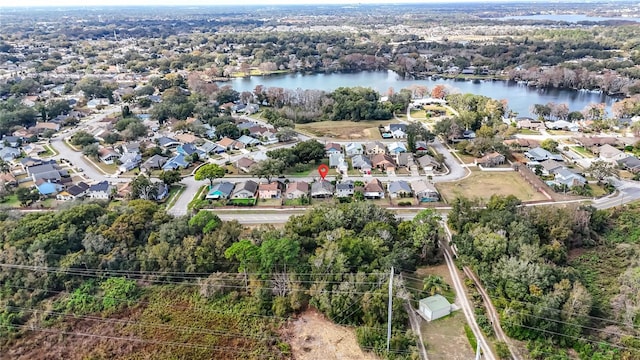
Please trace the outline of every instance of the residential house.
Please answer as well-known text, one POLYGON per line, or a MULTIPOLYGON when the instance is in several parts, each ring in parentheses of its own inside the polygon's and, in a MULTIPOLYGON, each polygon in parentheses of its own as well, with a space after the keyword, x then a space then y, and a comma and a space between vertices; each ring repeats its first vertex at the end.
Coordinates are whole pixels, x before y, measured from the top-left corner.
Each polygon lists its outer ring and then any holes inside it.
POLYGON ((225 149, 218 145, 210 141, 205 141, 199 148, 202 152, 208 155, 211 154, 217 154, 224 153, 225 149))
POLYGON ((160 155, 155 154, 144 162, 141 167, 149 171, 153 169, 161 169, 163 165, 167 162, 168 158, 160 155))
POLYGON ((562 161, 563 159, 561 155, 557 154, 553 154, 546 150, 540 147, 536 147, 524 153, 525 157, 532 161, 536 161, 540 162, 551 159, 558 161, 562 161))
POLYGON ((556 171, 554 182, 559 185, 565 185, 570 188, 578 186, 584 186, 588 181, 582 176, 566 168, 556 171))
POLYGON ((405 124, 391 124, 388 126, 388 130, 391 134, 393 138, 406 138, 407 136, 407 132, 406 134, 407 129, 407 125, 405 124))
POLYGON ((242 157, 236 161, 236 168, 248 174, 251 170, 251 168, 256 162, 250 158, 246 157, 242 157))
POLYGON ((505 163, 505 156, 497 152, 492 152, 485 155, 481 158, 474 159, 474 163, 479 166, 486 167, 493 167, 501 165, 505 163))
POLYGON ((521 151, 523 150, 535 148, 540 146, 540 143, 538 141, 529 139, 518 138, 516 139, 512 139, 504 140, 503 143, 508 146, 512 149, 516 151, 521 151))
POLYGON ((124 153, 140 153, 140 143, 138 142, 130 142, 122 144, 122 149, 124 153))
POLYGON ((376 154, 378 155, 374 155, 371 159, 372 166, 381 170, 386 170, 390 168, 391 168, 395 169, 396 165, 395 161, 394 160, 391 156, 384 154, 376 154))
POLYGON ((120 154, 113 149, 111 148, 103 148, 105 147, 98 149, 98 155, 100 160, 106 164, 113 164, 116 159, 117 161, 120 157, 120 154))
POLYGON ((83 197, 86 193, 89 188, 89 185, 83 182, 79 182, 78 184, 71 186, 57 194, 56 197, 57 200, 65 201, 74 200, 83 197))
POLYGON ((206 123, 201 126, 205 129, 205 134, 207 138, 212 139, 216 137, 216 128, 207 123, 206 123))
POLYGON ((328 181, 324 180, 321 180, 316 182, 312 183, 311 188, 311 197, 316 198, 328 198, 334 195, 334 188, 332 184, 328 181))
POLYGON ((416 148, 416 153, 425 153, 429 151, 429 149, 426 141, 417 141, 415 146, 416 148))
POLYGON ((376 141, 365 144, 365 153, 369 155, 386 154, 387 150, 386 146, 383 143, 376 141))
POLYGON ((340 182, 336 184, 336 188, 335 195, 338 197, 349 197, 353 195, 355 191, 355 185, 354 181, 350 180, 346 180, 340 182))
POLYGON ((417 159, 418 164, 425 172, 430 173, 434 171, 440 167, 440 166, 439 162, 435 160, 432 156, 428 155, 425 155, 417 159))
POLYGON ((30 176, 35 184, 40 180, 44 180, 49 182, 60 183, 67 183, 71 181, 71 178, 66 170, 61 170, 59 166, 54 162, 41 163, 43 164, 31 166, 26 169, 28 176, 30 176))
POLYGON ((190 133, 180 133, 175 136, 175 139, 184 144, 185 143, 195 143, 201 140, 200 139, 200 138, 190 133))
POLYGON ((257 113, 259 110, 259 105, 255 104, 247 104, 244 110, 244 113, 248 115, 251 115, 257 113))
POLYGON ((384 198, 385 191, 383 186, 380 180, 376 178, 374 178, 364 185, 364 197, 370 199, 380 199, 384 198))
POLYGON ((236 140, 238 142, 244 145, 244 148, 254 146, 260 145, 261 143, 260 141, 250 136, 244 135, 241 136, 241 137, 236 140))
POLYGON ((162 169, 166 171, 171 170, 183 169, 187 168, 190 164, 187 160, 185 156, 183 154, 179 154, 169 159, 162 167, 162 169))
POLYGON ((27 168, 34 166, 41 165, 45 163, 50 164, 57 164, 55 160, 53 160, 43 161, 42 159, 30 157, 26 157, 19 160, 20 165, 22 166, 25 171, 27 171, 27 168))
POLYGON ((244 149, 244 144, 238 142, 228 137, 225 137, 223 138, 217 142, 217 145, 224 149, 226 150, 224 151, 228 151, 241 148, 239 146, 244 149))
POLYGON ((331 168, 335 168, 341 173, 346 173, 348 169, 348 165, 345 160, 344 155, 340 152, 338 153, 331 153, 329 156, 329 167, 331 168))
POLYGON ((406 153, 400 153, 396 155, 396 162, 399 168, 400 167, 404 167, 414 170, 412 169, 417 169, 415 163, 413 154, 404 152, 406 153))
POLYGON ((580 128, 578 124, 571 122, 570 122, 563 120, 560 120, 556 121, 549 121, 545 122, 545 126, 549 129, 556 130, 566 130, 574 132, 578 132, 580 128))
POLYGON ((617 163, 617 161, 621 160, 629 156, 629 155, 612 146, 608 144, 600 146, 598 154, 600 160, 607 162, 617 163))
POLYGON ((86 192, 87 196, 92 199, 109 199, 111 195, 111 191, 112 187, 107 181, 102 181, 89 187, 86 192))
POLYGON ((207 154, 203 151, 199 149, 192 143, 184 143, 186 144, 179 145, 176 150, 177 153, 180 154, 187 156, 191 156, 193 160, 193 158, 194 154, 198 154, 196 155, 198 159, 203 159, 205 158, 207 154))
POLYGON ((34 129, 36 129, 38 133, 43 132, 46 130, 59 131, 60 129, 60 124, 53 122, 38 122, 34 127, 34 129))
POLYGON ((236 184, 232 193, 231 196, 232 199, 250 199, 255 198, 258 189, 258 185, 255 181, 249 180, 245 180, 247 181, 240 182, 236 184))
POLYGON ((277 199, 281 198, 283 185, 280 181, 274 181, 270 183, 263 183, 259 184, 258 189, 258 193, 260 198, 265 199, 277 199))
POLYGON ((94 109, 100 106, 105 106, 109 105, 109 100, 106 98, 96 98, 98 99, 93 99, 88 101, 86 105, 89 109, 94 109))
POLYGON ((520 118, 516 118, 516 127, 519 129, 538 130, 543 129, 545 128, 544 123, 538 120, 530 118, 524 117, 520 118))
POLYGON ((534 167, 534 171, 539 166, 542 173, 542 175, 547 176, 554 174, 566 167, 563 164, 558 162, 554 160, 546 160, 540 163, 539 163, 534 167))
POLYGON ((214 200, 223 199, 228 199, 232 192, 234 188, 234 184, 226 181, 222 181, 213 185, 209 190, 206 196, 206 199, 216 199, 214 200))
POLYGON ((286 199, 296 199, 308 196, 309 192, 309 183, 302 181, 298 181, 294 182, 290 182, 287 187, 285 194, 286 199))
POLYGON ((355 169, 359 169, 362 173, 366 174, 370 174, 372 169, 372 165, 371 161, 368 156, 362 155, 355 155, 352 159, 352 167, 355 169))
POLYGON ((158 137, 157 142, 159 146, 165 149, 173 149, 178 147, 178 146, 182 144, 177 140, 166 136, 163 136, 159 138, 158 137))
POLYGON ((412 191, 411 187, 409 183, 403 180, 396 180, 398 181, 393 181, 388 184, 388 190, 390 198, 406 198, 412 196, 412 191))
POLYGON ((389 153, 393 155, 405 152, 407 151, 407 149, 404 143, 400 142, 395 142, 388 144, 387 148, 389 153))
POLYGON ((16 148, 20 147, 22 140, 20 137, 16 136, 10 136, 4 135, 2 138, 2 143, 6 146, 16 148))
POLYGON ((329 155, 334 154, 340 153, 342 152, 342 148, 340 144, 334 143, 327 143, 325 146, 325 151, 327 156, 331 156, 329 155))
POLYGON ((346 155, 350 158, 355 156, 357 155, 361 155, 365 152, 361 143, 352 142, 345 145, 345 151, 346 155))
POLYGON ((411 186, 415 195, 416 199, 420 202, 436 202, 440 200, 440 196, 437 190, 433 184, 425 181, 426 180, 417 180, 412 182, 411 181, 411 186))
POLYGON ((4 148, 0 148, 0 159, 4 160, 5 162, 9 162, 19 157, 21 153, 19 149, 11 147, 2 147, 4 148))
POLYGON ((0 173, 0 186, 17 186, 18 182, 15 176, 10 172, 5 173, 1 172, 0 173))
POLYGON ((629 156, 627 157, 617 161, 618 164, 624 169, 634 173, 640 172, 640 159, 634 156, 629 156))
POLYGON ((588 149, 595 147, 599 147, 607 144, 613 146, 618 145, 618 140, 613 137, 574 137, 573 139, 575 143, 588 149))
POLYGON ((28 156, 37 156, 40 154, 47 152, 47 151, 44 147, 44 146, 37 144, 29 144, 22 147, 23 152, 28 156))
POLYGON ((120 158, 119 160, 121 164, 119 167, 119 171, 122 173, 129 171, 139 166, 142 159, 141 155, 137 152, 125 152, 120 158))

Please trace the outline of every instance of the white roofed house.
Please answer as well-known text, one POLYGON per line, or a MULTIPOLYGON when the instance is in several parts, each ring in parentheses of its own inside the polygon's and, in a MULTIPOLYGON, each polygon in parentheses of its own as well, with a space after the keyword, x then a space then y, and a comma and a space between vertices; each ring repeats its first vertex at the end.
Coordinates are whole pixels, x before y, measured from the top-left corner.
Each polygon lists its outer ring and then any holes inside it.
POLYGON ((554 182, 558 185, 565 185, 569 188, 580 186, 584 186, 588 181, 582 176, 568 169, 564 168, 556 172, 554 182))
POLYGON ((352 157, 357 155, 361 155, 365 152, 361 143, 352 142, 345 145, 345 152, 347 156, 348 157, 352 157))
POLYGON ((608 144, 606 144, 599 147, 598 152, 598 156, 600 160, 613 163, 617 163, 618 161, 623 159, 629 156, 629 155, 614 147, 608 144))
POLYGON ((440 196, 437 190, 434 185, 423 180, 416 180, 411 183, 411 186, 416 197, 419 202, 436 202, 440 200, 440 196))

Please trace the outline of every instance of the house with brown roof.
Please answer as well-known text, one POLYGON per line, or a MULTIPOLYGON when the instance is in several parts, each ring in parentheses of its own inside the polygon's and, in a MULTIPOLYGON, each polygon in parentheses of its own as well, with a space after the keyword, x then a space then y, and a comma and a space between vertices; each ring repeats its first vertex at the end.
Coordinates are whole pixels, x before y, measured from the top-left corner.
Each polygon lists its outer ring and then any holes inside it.
POLYGON ((378 154, 374 155, 371 159, 372 166, 381 170, 386 170, 390 168, 391 168, 395 169, 396 165, 395 161, 392 157, 388 155, 383 153, 384 154, 378 154))
POLYGON ((325 151, 327 156, 331 156, 329 155, 334 154, 340 153, 342 152, 342 148, 340 144, 334 143, 327 143, 325 146, 325 151))
POLYGON ((493 167, 504 164, 506 159, 505 156, 497 152, 492 152, 485 155, 481 158, 474 159, 474 163, 479 166, 486 167, 493 167))
POLYGON ((277 199, 281 198, 283 184, 277 181, 274 181, 270 183, 260 183, 258 189, 258 193, 260 198, 265 199, 277 199))
POLYGON ((380 180, 376 178, 374 178, 364 185, 364 197, 370 199, 380 199, 384 198, 385 191, 383 186, 380 180))
POLYGON ((246 173, 250 173, 250 168, 256 163, 255 161, 251 159, 246 157, 242 157, 236 161, 236 167, 240 170, 246 173))
POLYGON ((111 148, 100 148, 98 151, 98 155, 101 161, 102 161, 106 164, 113 164, 115 160, 119 159, 121 155, 113 149, 111 148))
POLYGON ((60 125, 52 122, 38 122, 34 127, 34 129, 36 129, 40 131, 49 130, 55 131, 59 131, 60 127, 60 125))
POLYGON ((216 144, 226 150, 230 150, 234 149, 235 140, 228 137, 223 137, 223 138, 219 140, 216 144))
POLYGON ((287 186, 285 193, 285 197, 288 199, 295 199, 304 197, 309 195, 309 183, 302 181, 297 181, 295 182, 290 182, 287 186))
POLYGON ((183 143, 194 143, 200 139, 200 138, 192 134, 188 133, 183 133, 175 136, 175 139, 183 143))
POLYGON ((373 141, 375 142, 366 143, 365 146, 365 152, 367 155, 386 154, 387 150, 387 147, 382 143, 378 141, 373 141))

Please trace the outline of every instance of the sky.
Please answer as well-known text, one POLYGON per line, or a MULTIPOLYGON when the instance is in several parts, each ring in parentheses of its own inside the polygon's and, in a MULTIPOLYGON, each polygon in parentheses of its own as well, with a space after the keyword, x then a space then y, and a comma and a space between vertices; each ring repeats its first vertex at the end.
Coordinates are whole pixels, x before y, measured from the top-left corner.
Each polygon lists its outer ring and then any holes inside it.
MULTIPOLYGON (((358 1, 348 0, 246 0, 242 1, 234 0, 105 0, 21 0, 17 1, 5 0, 0 0, 0 7, 4 6, 9 7, 38 7, 51 6, 55 7, 76 6, 129 6, 136 5, 147 6, 170 5, 179 6, 202 5, 276 5, 327 4, 342 4, 347 5, 360 3, 361 4, 400 3, 440 3, 463 2, 487 2, 482 0, 362 0, 358 1)), ((508 0, 491 0, 491 2, 504 1, 508 0)))

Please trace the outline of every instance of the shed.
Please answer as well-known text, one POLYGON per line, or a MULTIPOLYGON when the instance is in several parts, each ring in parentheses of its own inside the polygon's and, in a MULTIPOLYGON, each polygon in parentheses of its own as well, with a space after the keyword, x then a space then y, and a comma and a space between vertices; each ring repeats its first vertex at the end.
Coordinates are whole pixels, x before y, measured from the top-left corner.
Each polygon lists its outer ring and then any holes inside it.
POLYGON ((445 297, 441 295, 438 294, 419 300, 419 312, 426 320, 431 321, 449 315, 451 312, 451 305, 445 297))

